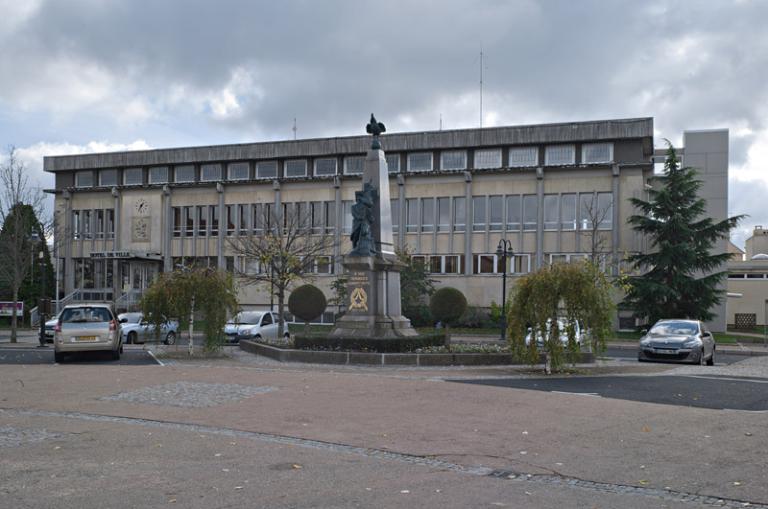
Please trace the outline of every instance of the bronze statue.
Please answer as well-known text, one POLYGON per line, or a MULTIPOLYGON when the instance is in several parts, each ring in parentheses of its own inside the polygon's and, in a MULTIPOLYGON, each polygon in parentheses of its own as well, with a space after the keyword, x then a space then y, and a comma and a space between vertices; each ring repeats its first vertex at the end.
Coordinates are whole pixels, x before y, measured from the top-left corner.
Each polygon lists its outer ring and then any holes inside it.
POLYGON ((372 112, 371 117, 369 124, 368 123, 366 127, 366 132, 373 135, 373 139, 371 149, 381 149, 381 145, 379 141, 379 135, 386 131, 384 124, 376 120, 372 112))
POLYGON ((374 220, 373 208, 378 196, 376 189, 369 183, 365 183, 362 191, 355 192, 356 202, 351 208, 353 220, 353 225, 352 232, 350 236, 353 246, 350 256, 373 256, 376 252, 372 228, 374 220))

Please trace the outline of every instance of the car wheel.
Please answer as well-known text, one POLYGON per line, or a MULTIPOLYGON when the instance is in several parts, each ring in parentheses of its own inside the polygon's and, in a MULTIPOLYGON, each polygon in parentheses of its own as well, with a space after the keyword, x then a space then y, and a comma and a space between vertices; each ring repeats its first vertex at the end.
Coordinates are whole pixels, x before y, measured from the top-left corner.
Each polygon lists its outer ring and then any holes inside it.
POLYGON ((253 340, 258 342, 262 340, 262 337, 259 335, 255 335, 257 336, 254 336, 253 340))
POLYGON ((715 362, 715 350, 713 349, 710 357, 706 362, 707 365, 710 366, 714 366, 715 362))
POLYGON ((705 366, 707 364, 705 352, 704 348, 702 346, 702 350, 699 359, 699 363, 701 366, 705 366))
POLYGON ((172 345, 175 344, 176 338, 176 336, 174 332, 169 332, 166 336, 164 343, 164 344, 168 345, 172 345))
POLYGON ((63 362, 64 358, 64 353, 62 352, 54 352, 54 359, 56 363, 60 363, 63 362))
POLYGON ((136 342, 137 336, 136 332, 129 332, 128 336, 127 337, 127 343, 130 344, 135 344, 136 342))
POLYGON ((638 355, 638 359, 637 357, 638 362, 645 362, 646 360, 640 355, 638 355))

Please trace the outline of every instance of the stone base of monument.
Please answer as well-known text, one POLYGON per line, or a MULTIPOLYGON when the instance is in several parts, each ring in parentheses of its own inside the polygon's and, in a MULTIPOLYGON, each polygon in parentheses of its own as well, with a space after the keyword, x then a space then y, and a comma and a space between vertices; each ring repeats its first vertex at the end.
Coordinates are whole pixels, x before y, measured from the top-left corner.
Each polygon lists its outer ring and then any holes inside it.
POLYGON ((380 339, 418 336, 418 332, 412 327, 410 321, 401 314, 400 289, 400 272, 403 266, 393 254, 379 254, 375 256, 346 256, 343 263, 348 280, 347 284, 348 304, 346 313, 336 320, 334 329, 330 332, 329 337, 340 337, 380 339))

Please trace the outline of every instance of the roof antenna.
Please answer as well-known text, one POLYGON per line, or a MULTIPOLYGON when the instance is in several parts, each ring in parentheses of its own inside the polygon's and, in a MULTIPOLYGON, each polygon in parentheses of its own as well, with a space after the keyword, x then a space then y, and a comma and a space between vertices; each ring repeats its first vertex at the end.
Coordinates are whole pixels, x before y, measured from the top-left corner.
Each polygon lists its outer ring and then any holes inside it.
POLYGON ((483 126, 483 59, 484 55, 483 53, 482 44, 481 42, 480 59, 480 117, 480 128, 484 127, 483 126))
POLYGON ((297 138, 297 124, 295 116, 293 120, 293 125, 292 129, 294 136, 294 140, 298 139, 297 138))
POLYGON ((440 113, 439 124, 439 130, 442 131, 443 124, 442 117, 442 113, 440 113))

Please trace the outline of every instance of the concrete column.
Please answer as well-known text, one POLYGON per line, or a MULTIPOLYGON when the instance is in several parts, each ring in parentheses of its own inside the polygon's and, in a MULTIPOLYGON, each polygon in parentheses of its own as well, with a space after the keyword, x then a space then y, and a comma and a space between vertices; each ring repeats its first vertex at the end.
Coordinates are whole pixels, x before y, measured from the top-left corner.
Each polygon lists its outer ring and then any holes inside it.
MULTIPOLYGON (((112 243, 112 250, 117 252, 120 248, 120 220, 121 216, 120 211, 120 195, 117 187, 113 187, 111 193, 113 197, 114 217, 114 224, 113 228, 114 232, 114 237, 112 243)), ((119 259, 114 259, 110 262, 112 263, 113 279, 113 299, 117 300, 120 296, 122 292, 122 276, 119 272, 120 268, 119 259)))
POLYGON ((273 189, 275 194, 274 199, 274 203, 273 220, 279 224, 273 224, 273 228, 282 228, 282 211, 281 188, 281 183, 277 180, 272 181, 273 189))
POLYGON ((334 189, 334 198, 335 208, 334 212, 335 216, 334 242, 333 252, 334 266, 334 274, 344 274, 341 257, 342 229, 343 215, 341 193, 341 181, 338 175, 334 177, 333 185, 334 189))
POLYGON ((612 166, 612 246, 611 251, 612 265, 611 274, 618 277, 619 271, 619 255, 620 229, 619 218, 621 217, 619 213, 621 204, 620 195, 620 167, 617 163, 612 166))
POLYGON ((470 276, 473 272, 472 261, 473 263, 472 236, 473 211, 472 196, 472 175, 470 171, 464 172, 465 186, 465 216, 464 220, 465 224, 464 241, 465 271, 465 275, 470 276))
POLYGON ((223 253, 223 246, 227 227, 226 222, 224 200, 224 187, 222 183, 217 183, 216 188, 218 194, 219 224, 217 243, 217 264, 218 268, 224 270, 226 266, 223 253))
POLYGON ((164 272, 171 272, 173 268, 171 246, 171 240, 173 237, 173 228, 172 205, 171 190, 169 186, 165 185, 163 188, 163 192, 164 218, 161 222, 163 234, 162 240, 163 248, 164 272))
POLYGON ((405 245, 405 234, 406 236, 405 227, 406 222, 405 220, 406 208, 405 185, 405 176, 399 173, 397 176, 398 192, 399 221, 398 230, 398 246, 401 251, 405 245))
POLYGON ((536 262, 535 269, 540 269, 543 265, 543 222, 544 206, 543 202, 544 198, 544 171, 542 167, 538 167, 536 170, 537 186, 537 218, 536 241, 536 253, 535 258, 536 262))
POLYGON ((64 294, 69 295, 74 289, 74 267, 72 255, 73 232, 72 217, 72 207, 71 192, 64 190, 63 197, 65 201, 65 223, 63 244, 64 248, 64 265, 65 269, 64 288, 64 294))

